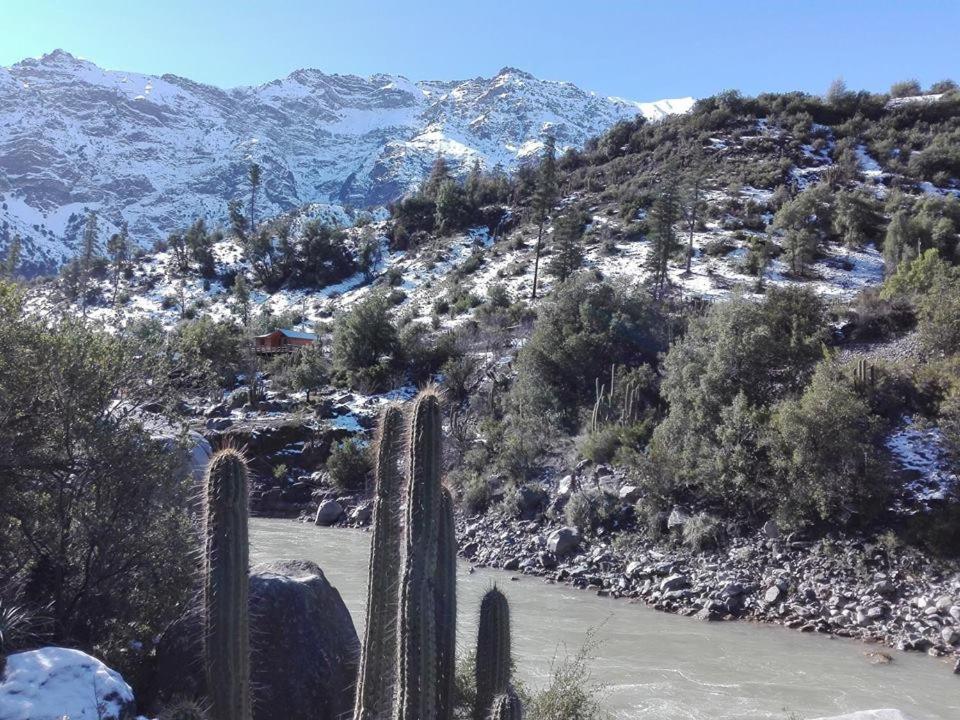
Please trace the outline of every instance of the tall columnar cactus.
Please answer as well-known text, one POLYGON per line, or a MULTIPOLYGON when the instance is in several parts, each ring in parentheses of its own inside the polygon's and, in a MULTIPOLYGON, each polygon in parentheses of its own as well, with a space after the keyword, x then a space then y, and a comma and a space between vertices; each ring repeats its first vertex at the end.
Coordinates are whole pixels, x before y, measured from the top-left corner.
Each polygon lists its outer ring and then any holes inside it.
POLYGON ((475 720, 486 720, 490 712, 495 697, 509 691, 512 665, 510 631, 509 606, 506 598, 500 590, 495 587, 486 593, 481 603, 480 617, 476 655, 476 705, 474 711, 475 720))
POLYGON ((441 504, 440 465, 440 446, 441 424, 439 399, 435 393, 428 391, 420 395, 415 402, 409 434, 410 451, 409 455, 406 522, 406 538, 398 619, 399 692, 395 720, 432 720, 437 717, 437 650, 439 633, 436 624, 436 596, 434 590, 434 579, 438 558, 438 512, 441 504))
POLYGON ((391 718, 397 675, 397 641, 396 626, 399 601, 398 591, 400 579, 402 526, 401 497, 403 486, 402 462, 404 426, 402 411, 396 406, 386 409, 382 415, 376 447, 376 480, 370 567, 369 572, 366 623, 354 720, 378 720, 391 718))
POLYGON ((203 597, 204 660, 212 720, 251 720, 249 625, 249 606, 248 475, 245 460, 238 451, 229 448, 219 451, 211 460, 207 474, 203 506, 203 528, 204 546, 202 575, 203 597))
POLYGON ((452 720, 455 701, 456 625, 456 571, 457 549, 452 498, 447 488, 441 488, 438 529, 438 548, 435 578, 435 611, 437 634, 437 720, 452 720))
POLYGON ((494 700, 492 707, 488 716, 489 720, 522 720, 523 714, 522 704, 512 688, 508 688, 507 692, 497 696, 494 700))

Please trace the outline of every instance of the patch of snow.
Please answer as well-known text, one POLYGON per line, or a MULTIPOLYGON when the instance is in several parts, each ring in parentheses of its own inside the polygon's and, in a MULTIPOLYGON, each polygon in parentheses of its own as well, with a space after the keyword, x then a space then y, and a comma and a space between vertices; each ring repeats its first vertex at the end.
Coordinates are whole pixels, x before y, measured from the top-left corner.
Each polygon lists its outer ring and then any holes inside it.
POLYGON ((900 467, 916 475, 916 479, 909 482, 907 488, 912 497, 920 501, 944 499, 958 481, 958 476, 951 468, 944 451, 942 434, 938 427, 918 428, 911 418, 905 418, 903 426, 887 438, 886 445, 900 467))
POLYGON ((98 660, 78 650, 55 647, 48 647, 10 655, 0 688, 0 717, 4 720, 62 720, 65 716, 71 720, 116 720, 130 715, 134 701, 133 691, 120 675, 98 660))

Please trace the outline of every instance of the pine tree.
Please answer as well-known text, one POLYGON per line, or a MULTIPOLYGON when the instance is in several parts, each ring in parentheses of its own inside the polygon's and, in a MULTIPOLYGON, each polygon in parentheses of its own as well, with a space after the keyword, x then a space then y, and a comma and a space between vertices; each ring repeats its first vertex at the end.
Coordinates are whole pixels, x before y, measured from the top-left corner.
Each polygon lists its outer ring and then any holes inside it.
POLYGON ((583 225, 582 218, 574 213, 568 213, 558 218, 554 225, 553 256, 546 270, 560 282, 564 281, 576 272, 582 266, 584 255, 582 245, 583 225))
POLYGON ((256 200, 257 192, 261 183, 261 169, 260 165, 256 163, 252 163, 248 172, 248 177, 250 184, 249 218, 249 226, 251 233, 255 233, 256 227, 256 200))
POLYGON ((480 206, 484 200, 481 196, 483 174, 479 158, 476 158, 473 164, 465 182, 464 189, 466 194, 467 200, 471 206, 476 207, 480 206))
POLYGON ((690 275, 693 255, 693 240, 696 227, 704 207, 702 198, 703 170, 699 166, 694 170, 692 180, 689 189, 687 202, 683 212, 688 236, 688 245, 686 255, 685 275, 690 275))
POLYGON ((249 323, 250 305, 250 294, 248 285, 244 274, 238 274, 235 279, 233 289, 233 297, 240 315, 242 322, 245 328, 249 323))
POLYGON ((542 240, 544 226, 557 201, 558 193, 555 140, 553 136, 548 135, 545 141, 544 152, 541 161, 538 176, 536 189, 533 200, 534 218, 538 225, 538 233, 536 245, 534 274, 531 300, 536 300, 540 257, 542 250, 542 240))
POLYGON ((451 177, 448 165, 443 155, 438 154, 434 162, 427 180, 424 186, 424 195, 431 200, 436 200, 439 192, 444 183, 450 181, 451 177))
POLYGON ((113 291, 112 304, 116 304, 119 282, 119 278, 123 270, 128 257, 129 250, 128 243, 128 231, 127 224, 123 223, 120 232, 112 235, 108 240, 106 249, 111 262, 113 266, 113 291))
POLYGON ((22 245, 21 237, 18 234, 13 237, 8 246, 4 263, 4 276, 11 279, 14 278, 19 262, 22 245))
POLYGON ((660 195, 654 202, 649 215, 650 233, 650 251, 647 261, 652 277, 654 298, 658 300, 662 298, 667 282, 669 261, 678 248, 678 244, 674 227, 678 217, 678 207, 676 187, 672 181, 667 181, 660 195))
POLYGON ((88 288, 93 262, 96 255, 96 245, 99 232, 97 218, 95 212, 89 212, 84 229, 82 239, 83 245, 81 259, 81 305, 84 316, 86 309, 88 288))

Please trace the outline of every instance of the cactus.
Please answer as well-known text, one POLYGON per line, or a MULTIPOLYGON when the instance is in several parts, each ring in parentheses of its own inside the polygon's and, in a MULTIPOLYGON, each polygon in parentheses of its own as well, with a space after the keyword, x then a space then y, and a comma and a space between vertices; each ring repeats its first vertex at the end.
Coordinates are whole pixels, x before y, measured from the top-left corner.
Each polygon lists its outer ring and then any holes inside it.
POLYGON ((435 578, 436 598, 435 612, 437 632, 437 714, 438 720, 452 720, 455 701, 456 625, 456 572, 457 550, 452 498, 448 488, 441 488, 438 529, 438 548, 435 578))
POLYGON ((866 360, 862 358, 858 360, 854 373, 854 385, 855 389, 862 391, 875 386, 876 382, 876 368, 872 363, 868 364, 866 360))
POLYGON ((187 700, 180 700, 166 707, 159 713, 158 720, 207 720, 208 716, 207 712, 203 706, 193 701, 187 700))
POLYGON ((499 695, 494 699, 492 707, 488 716, 489 720, 522 720, 523 714, 523 710, 521 702, 512 688, 508 688, 507 692, 499 695))
POLYGON ((249 621, 248 473, 243 455, 230 447, 218 452, 211 460, 207 475, 203 506, 203 527, 204 547, 202 577, 203 581, 203 600, 204 660, 212 720, 251 720, 249 621))
POLYGON ((386 409, 382 415, 376 447, 375 491, 373 535, 369 573, 367 610, 360 676, 358 681, 355 720, 375 720, 391 716, 397 673, 396 638, 402 522, 400 513, 402 488, 403 416, 399 408, 394 406, 386 409))
POLYGON ((489 714, 495 697, 508 691, 512 666, 510 639, 509 605, 505 596, 498 588, 494 587, 485 594, 481 604, 476 656, 476 705, 474 709, 475 720, 485 720, 489 714))
POLYGON ((405 555, 403 565, 398 624, 399 692, 394 720, 433 720, 437 715, 437 661, 438 629, 436 625, 436 606, 433 581, 438 559, 438 512, 440 505, 440 441, 441 425, 439 399, 435 393, 428 391, 420 394, 415 402, 409 435, 409 452, 405 555))

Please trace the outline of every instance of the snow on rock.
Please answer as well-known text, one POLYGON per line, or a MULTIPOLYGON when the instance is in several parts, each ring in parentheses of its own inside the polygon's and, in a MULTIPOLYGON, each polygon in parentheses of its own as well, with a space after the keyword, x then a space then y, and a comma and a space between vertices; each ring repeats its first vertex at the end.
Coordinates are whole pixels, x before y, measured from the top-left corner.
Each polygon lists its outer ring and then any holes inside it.
POLYGON ((877 709, 875 710, 866 710, 835 716, 812 719, 815 720, 911 720, 900 711, 895 709, 877 709))
POLYGON ((56 647, 41 648, 8 656, 6 671, 0 684, 0 720, 62 720, 65 716, 72 720, 132 720, 135 716, 133 691, 118 673, 96 659, 78 650, 56 647))
POLYGON ((957 482, 958 477, 950 468, 942 442, 942 435, 938 427, 918 427, 911 418, 906 418, 902 427, 887 438, 886 446, 902 468, 914 475, 915 479, 908 483, 907 489, 914 498, 921 501, 943 499, 957 482))

